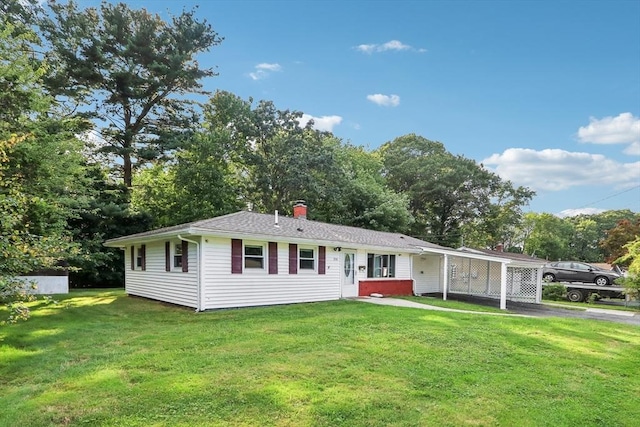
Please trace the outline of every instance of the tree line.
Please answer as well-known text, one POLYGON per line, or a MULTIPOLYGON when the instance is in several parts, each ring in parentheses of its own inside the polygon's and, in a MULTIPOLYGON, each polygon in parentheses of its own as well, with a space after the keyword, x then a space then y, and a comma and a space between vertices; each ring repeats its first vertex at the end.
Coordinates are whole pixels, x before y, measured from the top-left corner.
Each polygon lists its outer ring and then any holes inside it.
POLYGON ((313 122, 302 123, 303 112, 277 108, 272 101, 245 99, 227 91, 204 92, 202 79, 216 77, 218 70, 202 68, 196 58, 223 42, 223 38, 193 10, 165 19, 141 9, 104 2, 99 7, 82 9, 74 2, 50 1, 42 8, 37 1, 1 1, 0 38, 0 278, 15 276, 64 261, 70 266, 73 286, 120 286, 123 280, 122 252, 101 246, 105 239, 243 210, 290 213, 294 200, 303 199, 310 205, 309 219, 372 229, 406 233, 437 244, 453 247, 505 248, 550 259, 569 258, 594 262, 621 256, 624 246, 639 233, 640 215, 626 210, 561 219, 549 214, 524 213, 535 192, 504 180, 471 159, 450 153, 442 143, 414 134, 400 136, 371 151, 314 128, 313 122))

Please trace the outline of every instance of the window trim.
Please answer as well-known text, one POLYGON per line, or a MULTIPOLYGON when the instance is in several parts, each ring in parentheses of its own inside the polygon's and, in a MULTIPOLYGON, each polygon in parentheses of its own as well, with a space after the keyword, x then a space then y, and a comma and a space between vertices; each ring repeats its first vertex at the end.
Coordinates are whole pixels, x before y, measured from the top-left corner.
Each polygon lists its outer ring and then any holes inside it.
POLYGON ((132 246, 134 248, 135 254, 133 258, 134 262, 133 270, 138 271, 146 271, 146 247, 145 243, 140 245, 136 245, 132 246))
POLYGON ((317 260, 318 250, 316 250, 316 247, 310 246, 298 246, 298 261, 297 263, 299 272, 317 272, 318 263, 317 260), (312 261, 313 263, 312 268, 304 267, 302 265, 303 261, 312 261), (312 258, 302 256, 303 251, 312 251, 312 258))
POLYGON ((244 273, 251 272, 258 272, 267 271, 268 265, 268 260, 266 247, 267 245, 263 242, 243 241, 242 248, 242 265, 244 273), (261 259, 261 267, 251 267, 246 265, 247 258, 252 259, 261 259), (254 255, 249 255, 248 257, 246 251, 247 247, 261 248, 261 256, 254 255))
POLYGON ((367 279, 396 279, 397 277, 396 270, 397 272, 397 255, 389 253, 377 253, 367 252, 367 279), (376 276, 376 271, 379 270, 379 276, 376 276), (383 274, 386 268, 386 275, 383 274), (380 267, 375 267, 377 263, 380 267), (386 266, 384 261, 386 258, 386 266), (379 263, 375 262, 379 259, 379 263))
POLYGON ((171 271, 178 271, 182 272, 183 257, 182 250, 182 241, 173 241, 171 249, 171 256, 172 262, 171 267, 171 271), (178 249, 180 249, 180 253, 178 256, 178 249), (177 263, 178 259, 179 256, 179 264, 177 263))

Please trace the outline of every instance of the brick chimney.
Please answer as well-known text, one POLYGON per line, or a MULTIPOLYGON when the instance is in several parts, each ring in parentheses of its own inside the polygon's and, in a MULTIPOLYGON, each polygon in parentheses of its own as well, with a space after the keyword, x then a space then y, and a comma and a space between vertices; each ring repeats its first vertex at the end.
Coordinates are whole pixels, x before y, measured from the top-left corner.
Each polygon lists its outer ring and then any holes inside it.
POLYGON ((495 248, 496 251, 502 252, 504 251, 504 247, 503 244, 497 244, 495 248))
POLYGON ((304 201, 302 200, 297 200, 293 207, 293 217, 296 219, 307 219, 307 207, 304 201))

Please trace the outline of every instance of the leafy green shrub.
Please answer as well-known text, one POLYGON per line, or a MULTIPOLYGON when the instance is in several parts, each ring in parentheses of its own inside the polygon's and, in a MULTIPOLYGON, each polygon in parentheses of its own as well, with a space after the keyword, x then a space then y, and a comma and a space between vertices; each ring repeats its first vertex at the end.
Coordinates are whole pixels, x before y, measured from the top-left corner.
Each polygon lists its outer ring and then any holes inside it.
POLYGON ((31 314, 25 303, 33 301, 36 299, 34 294, 36 287, 35 282, 26 282, 22 280, 11 277, 4 277, 0 276, 0 304, 4 304, 8 310, 8 317, 5 319, 0 319, 0 325, 15 323, 20 320, 27 320, 31 314))
POLYGON ((564 285, 558 284, 546 284, 543 288, 542 295, 543 299, 552 300, 556 301, 564 299, 566 292, 564 285))
POLYGON ((594 304, 597 301, 601 299, 601 297, 598 292, 594 292, 590 294, 587 302, 590 304, 594 304))

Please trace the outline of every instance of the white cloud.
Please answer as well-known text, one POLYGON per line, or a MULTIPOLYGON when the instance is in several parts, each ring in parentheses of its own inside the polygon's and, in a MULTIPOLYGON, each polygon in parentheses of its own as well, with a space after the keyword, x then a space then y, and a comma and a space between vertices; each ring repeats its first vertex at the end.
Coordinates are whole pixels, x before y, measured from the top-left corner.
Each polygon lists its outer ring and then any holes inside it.
POLYGON ((385 43, 380 46, 379 49, 380 51, 395 50, 401 51, 403 50, 407 50, 411 49, 411 46, 403 44, 403 43, 397 40, 392 40, 390 41, 385 43))
POLYGON ((630 154, 640 154, 640 118, 634 116, 629 112, 624 112, 615 117, 608 116, 601 119, 597 119, 592 116, 589 120, 589 125, 579 128, 577 135, 579 140, 584 143, 607 144, 631 144, 624 152, 630 154))
POLYGON ((559 191, 578 186, 590 186, 613 185, 620 188, 630 187, 637 184, 640 179, 640 162, 630 163, 622 163, 609 159, 602 155, 577 152, 570 152, 559 149, 547 149, 539 151, 531 149, 511 148, 506 150, 501 154, 494 154, 481 162, 485 165, 491 167, 500 177, 511 181, 518 185, 523 185, 538 190, 559 191))
POLYGON ((394 51, 412 51, 420 53, 426 52, 426 49, 422 48, 415 48, 409 45, 407 45, 397 40, 391 40, 382 44, 363 44, 353 47, 357 50, 364 53, 371 54, 375 52, 394 51))
POLYGON ((356 46, 355 49, 360 51, 366 53, 370 54, 376 51, 376 49, 377 45, 373 44, 361 44, 363 45, 356 46))
POLYGON ((635 155, 640 156, 640 142, 634 142, 628 146, 623 152, 626 154, 631 155, 635 155))
POLYGON ((601 213, 606 211, 606 209, 592 208, 581 208, 577 209, 567 209, 560 212, 555 215, 561 218, 572 217, 580 215, 592 215, 601 213))
POLYGON ((255 68, 259 70, 277 71, 281 71, 282 67, 277 63, 270 64, 268 63, 261 63, 255 66, 255 68))
POLYGON ((390 95, 376 94, 371 95, 367 95, 367 99, 372 102, 378 105, 383 106, 388 106, 395 107, 400 104, 400 97, 394 94, 390 95))
POLYGON ((277 63, 260 63, 255 66, 255 71, 248 74, 251 79, 256 80, 260 80, 266 78, 272 72, 277 72, 282 71, 282 67, 277 63))
POLYGON ((342 117, 336 115, 315 117, 308 114, 303 114, 300 122, 299 122, 301 126, 306 126, 310 120, 314 121, 313 128, 317 130, 322 131, 332 132, 334 127, 338 125, 343 121, 342 117))

